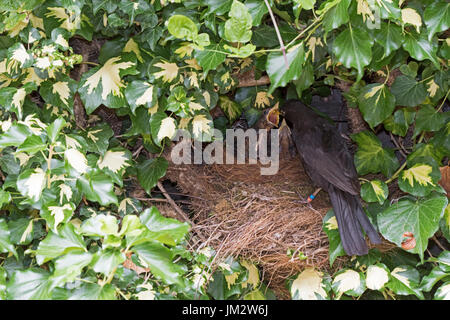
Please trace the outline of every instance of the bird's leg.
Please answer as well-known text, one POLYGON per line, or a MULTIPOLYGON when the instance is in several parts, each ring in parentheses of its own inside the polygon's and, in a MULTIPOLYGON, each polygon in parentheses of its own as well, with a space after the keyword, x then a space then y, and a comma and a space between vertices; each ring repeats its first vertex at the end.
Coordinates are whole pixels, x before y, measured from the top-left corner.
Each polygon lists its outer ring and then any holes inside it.
POLYGON ((302 196, 298 193, 296 194, 303 200, 298 200, 295 202, 299 202, 305 204, 306 204, 311 207, 311 203, 312 201, 317 195, 320 192, 321 188, 317 188, 311 195, 304 200, 302 196))

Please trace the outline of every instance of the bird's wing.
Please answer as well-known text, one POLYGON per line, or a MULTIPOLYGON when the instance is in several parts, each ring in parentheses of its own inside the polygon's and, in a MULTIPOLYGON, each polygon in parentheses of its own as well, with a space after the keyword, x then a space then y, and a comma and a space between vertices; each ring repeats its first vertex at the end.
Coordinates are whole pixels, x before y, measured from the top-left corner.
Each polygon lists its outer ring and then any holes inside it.
POLYGON ((319 175, 331 184, 340 189, 354 195, 359 194, 360 187, 356 170, 354 164, 352 155, 348 150, 344 140, 339 134, 334 127, 326 123, 321 123, 316 126, 311 127, 306 130, 300 130, 294 127, 293 134, 297 148, 303 160, 310 170, 319 175))

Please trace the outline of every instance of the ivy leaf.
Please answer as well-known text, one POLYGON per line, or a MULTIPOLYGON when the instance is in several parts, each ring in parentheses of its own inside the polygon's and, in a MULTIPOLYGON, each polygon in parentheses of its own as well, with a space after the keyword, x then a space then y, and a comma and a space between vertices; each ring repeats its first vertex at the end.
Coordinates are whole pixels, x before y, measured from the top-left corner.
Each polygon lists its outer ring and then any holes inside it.
POLYGON ((186 222, 182 223, 180 221, 162 216, 159 211, 155 206, 150 207, 152 208, 147 208, 139 217, 141 221, 151 232, 152 238, 162 243, 169 245, 174 246, 184 239, 189 230, 189 226, 186 222))
POLYGON ((389 270, 384 264, 380 263, 377 264, 368 266, 366 273, 366 282, 367 288, 371 289, 372 290, 382 290, 389 280, 390 276, 389 275, 389 270))
POLYGON ((84 221, 80 228, 80 233, 84 235, 89 236, 105 237, 109 235, 117 235, 118 231, 118 224, 117 220, 114 216, 110 215, 99 214, 95 216, 88 219, 84 221))
POLYGON ((380 180, 376 179, 363 183, 361 186, 361 196, 364 201, 369 202, 377 202, 381 204, 383 204, 386 199, 387 199, 389 192, 388 187, 386 183, 380 180))
POLYGON ((292 299, 297 300, 319 300, 328 299, 328 294, 325 289, 326 287, 323 273, 312 268, 307 268, 299 274, 296 278, 292 283, 290 287, 290 291, 292 299))
POLYGON ((345 67, 349 68, 353 67, 358 70, 357 82, 361 79, 364 73, 364 67, 368 65, 372 58, 372 52, 371 48, 373 44, 373 39, 371 39, 368 33, 363 29, 355 29, 351 26, 339 34, 335 40, 333 46, 333 52, 336 56, 339 62, 341 62, 345 67))
POLYGON ((56 286, 62 286, 68 282, 73 282, 81 273, 83 268, 90 264, 93 258, 93 254, 86 252, 82 252, 74 251, 68 253, 61 257, 55 260, 55 269, 51 278, 56 286))
POLYGON ((14 246, 11 242, 10 237, 10 232, 8 228, 8 226, 6 222, 2 217, 0 220, 0 251, 1 253, 12 252, 17 258, 17 253, 14 246))
POLYGON ((92 267, 95 272, 101 273, 107 276, 120 264, 126 260, 125 254, 118 250, 114 250, 108 249, 106 250, 102 250, 96 253, 94 259, 92 267))
POLYGON ((439 221, 443 214, 448 201, 446 197, 441 195, 433 194, 423 199, 414 201, 409 199, 403 199, 392 205, 382 212, 377 215, 377 220, 380 231, 385 238, 401 247, 405 233, 412 233, 417 244, 407 252, 418 253, 422 261, 423 259, 423 254, 428 244, 428 239, 439 229, 439 221))
POLYGON ((117 205, 118 203, 117 197, 114 192, 114 185, 109 176, 102 172, 97 170, 92 170, 92 171, 83 175, 78 178, 77 182, 77 186, 84 194, 88 200, 97 202, 104 206, 112 203, 117 205))
POLYGON ((173 255, 172 251, 167 248, 163 245, 157 242, 147 242, 136 246, 135 245, 132 249, 140 258, 150 269, 151 273, 155 276, 161 279, 168 284, 177 284, 181 285, 183 283, 182 274, 184 273, 181 267, 173 262, 173 255))
POLYGON ((450 300, 450 281, 446 281, 448 282, 443 283, 436 291, 433 298, 435 300, 450 300))
POLYGON ((21 144, 19 146, 16 151, 17 153, 24 152, 29 153, 27 154, 32 155, 47 148, 47 144, 44 136, 44 141, 41 136, 31 135, 21 144))
POLYGON ((38 247, 36 251, 36 260, 39 265, 72 251, 86 251, 85 244, 81 236, 76 233, 73 225, 69 223, 66 224, 58 230, 58 234, 51 231, 49 231, 48 235, 40 242, 38 247))
POLYGON ((158 180, 164 176, 166 172, 168 165, 167 160, 161 157, 157 157, 159 158, 148 159, 138 166, 137 171, 137 177, 139 182, 146 192, 150 194, 150 190, 157 184, 158 180))
POLYGON ((400 295, 409 295, 414 294, 420 299, 424 299, 423 293, 420 291, 419 287, 420 275, 417 269, 411 266, 407 265, 401 265, 392 270, 391 275, 390 281, 388 282, 387 287, 392 290, 395 294, 400 295))
POLYGON ((427 27, 428 31, 428 40, 430 41, 435 33, 441 32, 446 30, 450 28, 450 4, 443 2, 433 2, 431 5, 427 5, 424 14, 424 21, 427 27))
POLYGON ((415 107, 420 104, 425 100, 427 96, 427 92, 425 86, 422 82, 418 82, 413 78, 409 76, 402 75, 396 78, 391 88, 391 93, 395 96, 397 105, 412 107, 415 107))
POLYGON ((384 57, 386 57, 401 47, 404 41, 404 36, 403 38, 401 27, 390 21, 387 23, 382 21, 380 29, 375 34, 375 39, 378 43, 384 47, 385 51, 384 57))
POLYGON ((115 287, 110 284, 106 284, 101 286, 95 283, 83 283, 77 288, 66 293, 65 299, 74 300, 116 300, 115 293, 115 287))
POLYGON ((28 169, 22 172, 17 179, 17 188, 21 194, 27 197, 36 202, 40 201, 43 189, 45 188, 46 178, 45 172, 40 168, 34 169, 28 169))
POLYGON ((47 300, 51 299, 52 291, 54 285, 50 277, 50 273, 45 270, 37 268, 32 268, 24 271, 20 270, 15 271, 7 285, 7 298, 13 300, 47 300))
POLYGON ((62 106, 72 114, 73 114, 73 110, 74 94, 76 91, 77 84, 76 81, 66 76, 67 77, 62 77, 59 81, 49 80, 41 83, 39 92, 42 97, 46 103, 57 106, 62 106))
POLYGON ((66 125, 66 121, 62 118, 60 117, 56 119, 55 119, 52 124, 49 125, 46 129, 49 140, 52 143, 54 143, 60 132, 64 127, 66 125))
POLYGON ((27 137, 31 135, 31 132, 28 126, 22 124, 16 123, 11 126, 6 132, 0 135, 0 148, 4 148, 10 146, 18 146, 22 144, 27 138, 27 137))
POLYGON ((114 134, 112 130, 107 123, 101 123, 101 124, 91 127, 82 133, 84 137, 88 144, 85 151, 98 153, 102 155, 107 151, 109 144, 109 140, 114 134))
POLYGON ((450 277, 450 275, 446 272, 442 270, 438 267, 436 266, 431 270, 429 274, 424 276, 421 281, 420 284, 420 289, 423 291, 427 292, 431 291, 434 285, 439 281, 447 277, 450 277))
POLYGON ((333 291, 337 294, 337 297, 339 300, 343 293, 352 296, 359 296, 366 290, 364 275, 358 272, 351 269, 345 269, 337 272, 332 283, 332 287, 333 291))
POLYGON ((435 65, 438 70, 439 68, 439 63, 437 59, 436 54, 438 47, 436 41, 429 41, 427 38, 425 33, 418 34, 414 32, 405 34, 405 42, 403 43, 403 47, 415 60, 422 61, 426 59, 430 60, 435 65))
POLYGON ((266 5, 261 2, 263 1, 257 0, 247 0, 245 1, 245 5, 248 9, 248 13, 249 12, 252 18, 252 24, 253 26, 257 26, 261 24, 262 19, 264 15, 268 13, 268 9, 266 5))
POLYGON ((224 112, 227 118, 229 119, 230 123, 232 123, 241 115, 242 111, 241 105, 224 95, 219 97, 219 103, 220 107, 224 112))
POLYGON ((127 100, 130 105, 131 110, 134 115, 137 107, 143 105, 149 108, 153 107, 157 101, 157 88, 151 84, 145 81, 135 80, 128 84, 125 90, 125 95, 127 100))
POLYGON ((417 113, 416 118, 415 126, 413 136, 413 138, 417 136, 420 132, 425 131, 437 131, 441 129, 447 122, 450 116, 449 112, 446 113, 438 112, 438 110, 428 105, 426 105, 421 107, 417 113))
POLYGON ((327 33, 330 31, 339 27, 343 24, 349 22, 349 6, 352 0, 342 0, 337 2, 335 1, 329 3, 335 5, 325 13, 323 21, 324 29, 327 33))
POLYGON ((209 113, 207 114, 199 114, 194 116, 191 123, 192 127, 193 138, 199 141, 210 141, 211 139, 212 132, 213 126, 213 122, 212 118, 209 113))
POLYGON ((413 110, 406 108, 402 108, 394 112, 394 114, 387 118, 383 123, 385 129, 391 132, 396 135, 404 137, 406 135, 410 125, 413 123, 415 117, 415 113, 413 110))
POLYGON ((251 40, 252 32, 251 30, 252 26, 252 17, 248 11, 248 9, 245 5, 238 1, 234 0, 232 4, 229 13, 230 20, 229 18, 225 23, 224 30, 224 39, 231 42, 238 42, 245 43, 251 40))
POLYGON ((206 74, 209 70, 213 70, 217 68, 220 64, 224 62, 226 58, 226 54, 221 52, 222 48, 219 44, 212 44, 212 45, 205 47, 204 50, 195 50, 194 56, 197 60, 199 65, 200 65, 206 74))
POLYGON ((170 34, 179 39, 183 39, 192 40, 196 37, 198 33, 198 29, 195 23, 189 18, 183 15, 174 15, 169 18, 167 24, 167 28, 170 34))
POLYGON ((408 169, 403 170, 400 175, 398 179, 398 184, 400 189, 411 194, 415 196, 426 196, 436 189, 437 183, 441 177, 441 175, 438 166, 432 162, 425 163, 417 163, 412 166, 408 169))
POLYGON ((136 74, 136 62, 132 61, 125 53, 122 57, 112 57, 102 66, 96 67, 83 74, 79 86, 78 91, 88 114, 91 114, 96 108, 102 104, 110 108, 119 108, 127 104, 123 93, 123 88, 125 88, 125 84, 121 77, 127 74, 136 74))
POLYGON ((165 138, 171 139, 176 135, 177 125, 175 119, 167 116, 164 112, 158 112, 151 116, 150 125, 151 131, 153 139, 158 146, 161 146, 161 141, 165 138))
POLYGON ((48 226, 51 228, 53 232, 57 233, 57 228, 59 224, 68 222, 72 216, 76 208, 76 206, 72 203, 67 203, 63 206, 59 206, 56 202, 51 202, 46 204, 43 209, 40 215, 46 220, 48 226))
POLYGON ((165 60, 158 57, 153 60, 149 66, 148 72, 151 79, 153 76, 156 80, 161 78, 163 83, 170 83, 177 79, 179 75, 179 68, 176 63, 172 63, 165 60))
POLYGON ((266 70, 269 77, 271 81, 271 85, 268 91, 268 94, 272 94, 274 90, 278 87, 282 87, 286 85, 289 81, 299 79, 302 72, 303 66, 305 59, 305 55, 303 43, 302 43, 289 49, 286 53, 289 69, 286 68, 285 60, 281 52, 273 52, 269 54, 267 59, 266 66, 266 70))
POLYGON ((323 224, 322 228, 328 237, 329 243, 329 255, 330 267, 332 266, 336 258, 340 256, 345 256, 346 254, 344 250, 342 245, 341 240, 339 233, 337 221, 333 210, 329 210, 323 220, 323 224))
POLYGON ((382 84, 374 83, 375 84, 370 84, 362 88, 358 100, 359 109, 360 109, 363 115, 365 121, 373 128, 377 125, 382 122, 391 115, 394 110, 395 106, 395 97, 391 93, 389 89, 386 85, 382 84))
POLYGON ((381 143, 377 137, 372 132, 366 131, 351 135, 352 140, 358 144, 358 149, 355 155, 355 159, 354 160, 357 171, 361 176, 369 173, 377 173, 381 171, 386 177, 390 177, 399 166, 398 160, 395 156, 393 149, 383 148, 381 143))

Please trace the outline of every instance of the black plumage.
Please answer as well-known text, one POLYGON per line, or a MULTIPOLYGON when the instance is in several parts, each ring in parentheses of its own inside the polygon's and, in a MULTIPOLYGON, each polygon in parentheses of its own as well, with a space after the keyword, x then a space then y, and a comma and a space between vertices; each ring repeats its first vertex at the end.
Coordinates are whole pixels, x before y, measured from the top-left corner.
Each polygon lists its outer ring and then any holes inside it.
POLYGON ((352 155, 349 151, 343 138, 332 124, 299 101, 295 100, 288 100, 282 109, 284 116, 291 128, 294 142, 300 155, 306 172, 315 184, 328 192, 337 221, 341 239, 345 252, 349 255, 363 255, 369 252, 360 226, 365 230, 371 241, 376 244, 381 242, 379 235, 363 211, 359 197, 360 186, 352 155))

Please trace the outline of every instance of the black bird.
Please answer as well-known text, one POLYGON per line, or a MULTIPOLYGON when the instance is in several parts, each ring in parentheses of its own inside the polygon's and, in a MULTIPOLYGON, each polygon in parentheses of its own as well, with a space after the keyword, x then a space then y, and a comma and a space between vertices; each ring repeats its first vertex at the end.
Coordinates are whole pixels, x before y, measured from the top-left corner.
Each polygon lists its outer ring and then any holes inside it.
POLYGON ((348 255, 363 255, 368 253, 368 248, 360 226, 362 226, 372 242, 376 244, 382 243, 380 237, 364 212, 359 198, 360 186, 352 155, 347 148, 346 143, 337 130, 331 123, 297 100, 288 100, 282 109, 285 118, 291 127, 293 139, 300 155, 306 172, 314 183, 328 192, 337 221, 343 248, 348 255))

